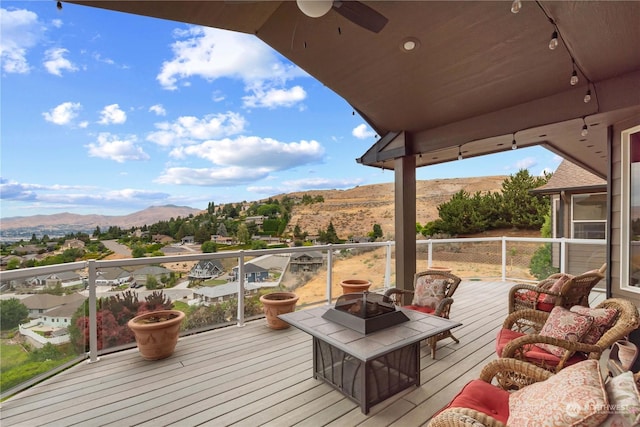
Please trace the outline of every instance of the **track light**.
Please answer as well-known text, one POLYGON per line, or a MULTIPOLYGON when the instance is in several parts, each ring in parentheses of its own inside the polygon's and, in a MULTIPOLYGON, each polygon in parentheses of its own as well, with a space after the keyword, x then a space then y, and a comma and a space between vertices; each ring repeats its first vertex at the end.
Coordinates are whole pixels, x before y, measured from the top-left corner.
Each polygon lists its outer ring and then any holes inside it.
POLYGON ((591 99, 591 91, 589 88, 585 94, 583 99, 584 103, 589 103, 591 99))
POLYGON ((553 31, 550 41, 548 46, 550 50, 554 50, 557 48, 558 44, 558 33, 557 31, 553 31))
POLYGON ((512 3, 511 8, 511 12, 515 14, 516 14, 520 11, 522 7, 522 3, 521 0, 514 0, 512 3))
POLYGON ((462 160, 463 158, 461 150, 461 146, 459 146, 458 157, 457 156, 458 160, 462 160))

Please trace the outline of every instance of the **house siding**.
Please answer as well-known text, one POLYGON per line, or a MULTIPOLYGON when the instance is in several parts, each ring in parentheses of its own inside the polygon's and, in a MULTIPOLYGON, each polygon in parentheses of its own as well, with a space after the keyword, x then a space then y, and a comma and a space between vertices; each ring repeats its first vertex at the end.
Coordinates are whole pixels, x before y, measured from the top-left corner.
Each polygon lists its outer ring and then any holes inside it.
MULTIPOLYGON (((628 120, 615 124, 612 128, 612 143, 610 152, 612 168, 610 176, 611 190, 612 198, 610 206, 611 216, 611 234, 610 238, 611 252, 610 257, 611 291, 613 297, 617 297, 626 298, 632 301, 636 306, 640 306, 640 293, 624 289, 622 289, 621 278, 621 270, 623 263, 621 263, 621 233, 622 229, 621 220, 621 204, 623 195, 621 194, 622 180, 621 150, 622 148, 622 132, 633 127, 640 125, 640 114, 628 120)), ((628 269, 628 265, 625 261, 624 266, 628 269)))

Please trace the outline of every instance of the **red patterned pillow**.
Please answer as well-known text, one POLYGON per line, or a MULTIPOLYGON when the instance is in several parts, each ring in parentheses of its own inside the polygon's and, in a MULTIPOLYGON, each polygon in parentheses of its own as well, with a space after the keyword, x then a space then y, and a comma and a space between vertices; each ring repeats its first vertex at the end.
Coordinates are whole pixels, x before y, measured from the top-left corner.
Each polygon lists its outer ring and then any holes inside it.
MULTIPOLYGON (((559 293, 563 286, 572 276, 565 274, 560 276, 549 289, 549 291, 559 293)), ((544 296, 541 302, 545 303, 554 304, 556 297, 552 295, 544 295, 544 296)))
POLYGON ((594 427, 599 426, 607 418, 608 412, 602 408, 607 408, 608 400, 597 360, 586 360, 565 368, 545 381, 534 383, 512 393, 509 398, 509 417, 506 425, 520 427, 569 426, 594 427))
POLYGON ((441 279, 433 279, 430 275, 426 275, 418 278, 418 279, 415 285, 415 291, 412 303, 412 305, 430 307, 435 309, 438 304, 445 296, 445 280, 441 279))
POLYGON ((611 308, 592 308, 580 306, 573 306, 569 311, 586 316, 591 316, 594 320, 592 325, 582 339, 582 342, 589 344, 595 344, 611 326, 618 313, 617 309, 611 308))
MULTIPOLYGON (((540 332, 540 336, 546 336, 574 342, 580 342, 593 323, 593 317, 587 316, 572 312, 559 306, 553 308, 540 332)), ((541 348, 558 357, 563 357, 565 350, 564 348, 548 344, 541 343, 536 345, 541 348)))

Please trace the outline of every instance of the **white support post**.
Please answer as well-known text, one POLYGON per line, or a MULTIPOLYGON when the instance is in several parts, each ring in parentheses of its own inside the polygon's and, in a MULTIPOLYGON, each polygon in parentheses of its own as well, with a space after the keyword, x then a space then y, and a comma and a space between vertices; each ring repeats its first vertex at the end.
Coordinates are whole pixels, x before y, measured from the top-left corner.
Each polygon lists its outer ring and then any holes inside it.
POLYGON ((238 259, 238 267, 239 281, 237 301, 237 326, 240 327, 244 326, 244 288, 245 290, 244 283, 245 278, 244 271, 244 251, 241 250, 238 259))
POLYGON ((427 269, 429 269, 432 265, 432 259, 433 247, 433 243, 432 239, 429 239, 428 242, 428 248, 427 265, 427 269))
POLYGON ((506 280, 506 240, 505 236, 502 236, 502 241, 501 239, 502 247, 502 266, 501 264, 502 272, 502 281, 505 282, 506 280))
POLYGON ((97 329, 97 300, 96 279, 97 275, 96 262, 95 260, 88 260, 88 267, 89 305, 89 358, 88 363, 93 363, 99 361, 98 354, 97 329))
POLYGON ((328 244, 329 247, 327 251, 327 282, 326 286, 327 304, 331 306, 332 300, 332 261, 333 255, 332 244, 328 244))
POLYGON ((384 289, 386 290, 390 288, 391 266, 391 241, 387 241, 386 254, 386 266, 385 270, 384 289))

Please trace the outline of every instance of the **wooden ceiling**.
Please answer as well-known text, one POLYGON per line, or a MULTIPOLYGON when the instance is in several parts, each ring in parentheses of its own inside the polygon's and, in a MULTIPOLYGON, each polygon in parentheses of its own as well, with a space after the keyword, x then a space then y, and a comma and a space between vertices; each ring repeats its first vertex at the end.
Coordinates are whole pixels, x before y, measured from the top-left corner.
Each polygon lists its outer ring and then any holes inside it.
POLYGON ((640 113, 640 2, 606 1, 524 1, 520 13, 511 13, 511 1, 371 1, 363 2, 387 18, 388 22, 380 32, 374 33, 355 24, 333 9, 319 19, 303 15, 294 1, 263 1, 241 0, 213 1, 73 1, 73 3, 253 34, 348 101, 381 137, 357 162, 393 170, 393 158, 414 154, 418 167, 457 159, 460 150, 465 158, 511 149, 514 137, 519 147, 541 144, 562 156, 602 177, 606 177, 608 167, 607 126, 640 113), (552 51, 547 45, 555 28, 560 33, 560 45, 552 51), (417 48, 409 52, 402 49, 402 44, 408 37, 417 42, 417 48), (574 65, 580 81, 574 87, 569 82, 574 65), (588 104, 582 101, 587 90, 591 90, 592 99, 588 104), (580 132, 586 122, 589 133, 583 137, 580 132))

